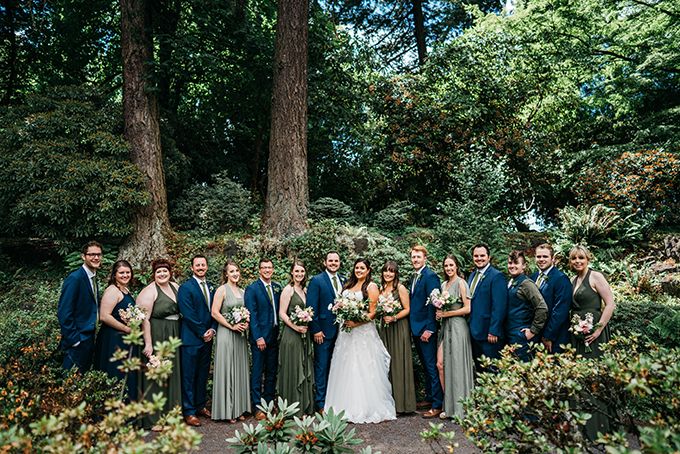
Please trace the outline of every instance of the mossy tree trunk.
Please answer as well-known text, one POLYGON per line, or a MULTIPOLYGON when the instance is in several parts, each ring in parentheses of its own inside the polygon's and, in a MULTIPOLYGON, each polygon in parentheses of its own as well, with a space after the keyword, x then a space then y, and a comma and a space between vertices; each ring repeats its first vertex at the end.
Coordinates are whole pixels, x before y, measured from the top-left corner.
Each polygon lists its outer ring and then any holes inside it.
POLYGON ((281 0, 278 4, 271 117, 271 128, 269 148, 268 177, 267 192, 263 226, 264 232, 278 238, 297 234, 307 229, 308 191, 307 158, 307 59, 308 37, 308 0, 281 0))
POLYGON ((167 254, 165 236, 170 230, 160 137, 158 101, 154 89, 150 85, 150 63, 153 59, 153 45, 151 33, 150 6, 146 0, 121 0, 121 40, 123 63, 123 96, 125 131, 125 136, 130 145, 131 159, 140 169, 146 178, 146 187, 151 200, 134 215, 134 231, 120 250, 120 257, 129 260, 134 267, 146 267, 153 258, 167 254))

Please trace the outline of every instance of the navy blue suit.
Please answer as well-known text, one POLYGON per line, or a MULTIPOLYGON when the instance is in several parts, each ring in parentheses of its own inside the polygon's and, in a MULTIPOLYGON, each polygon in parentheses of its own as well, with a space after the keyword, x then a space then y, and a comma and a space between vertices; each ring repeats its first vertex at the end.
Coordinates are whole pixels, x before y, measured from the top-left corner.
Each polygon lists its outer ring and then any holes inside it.
MULTIPOLYGON (((472 349, 477 369, 481 370, 478 361, 482 355, 492 358, 498 358, 504 343, 504 325, 507 314, 507 283, 504 275, 490 264, 486 271, 479 279, 471 300, 471 310, 469 320, 469 324, 472 341, 472 349), (489 334, 497 336, 499 341, 495 344, 489 343, 487 339, 489 334)), ((475 270, 469 277, 468 284, 472 292, 472 283, 479 270, 475 270)))
POLYGON ((412 280, 408 285, 410 290, 410 308, 409 319, 414 343, 421 362, 425 370, 425 400, 432 402, 432 408, 441 409, 443 404, 443 392, 436 364, 437 348, 437 334, 436 309, 431 305, 426 304, 428 298, 434 289, 440 289, 440 278, 428 266, 424 266, 414 288, 412 280), (420 340, 420 336, 426 331, 430 331, 432 334, 427 343, 420 340))
POLYGON ((281 292, 281 286, 277 283, 271 282, 274 304, 273 308, 264 284, 260 278, 247 287, 244 294, 245 307, 250 311, 250 327, 249 338, 252 355, 251 386, 251 402, 254 408, 261 403, 261 398, 268 402, 272 401, 275 397, 278 362, 278 339, 279 329, 278 322, 279 300, 281 292), (266 342, 266 348, 261 352, 256 343, 261 338, 266 342))
POLYGON ((65 354, 62 367, 69 369, 75 366, 83 373, 91 367, 93 357, 98 309, 98 296, 93 293, 91 282, 84 268, 80 267, 67 276, 63 283, 58 305, 57 315, 61 330, 61 340, 60 345, 65 354))
MULTIPOLYGON (((314 343, 315 407, 319 409, 324 409, 328 377, 334 346, 338 332, 338 327, 335 323, 336 318, 331 309, 336 296, 329 274, 325 271, 312 278, 308 286, 306 305, 314 310, 313 320, 310 324, 309 332, 313 334, 323 332, 325 337, 324 342, 320 344, 314 343)), ((338 275, 338 285, 341 289, 344 282, 338 275)))
MULTIPOLYGON (((544 280, 539 289, 548 307, 548 318, 542 334, 543 338, 552 341, 552 353, 562 352, 564 350, 559 346, 570 342, 570 335, 569 330, 570 324, 569 315, 572 299, 572 286, 568 277, 562 272, 553 266, 544 280)), ((536 272, 531 275, 531 279, 536 282, 540 273, 536 272)))
POLYGON ((212 352, 212 341, 204 342, 203 335, 210 329, 216 329, 217 324, 211 315, 210 307, 214 294, 213 284, 207 283, 208 304, 205 299, 204 294, 196 279, 192 276, 179 287, 177 298, 179 310, 181 315, 180 334, 182 342, 181 351, 182 403, 184 416, 196 415, 198 411, 206 407, 207 395, 206 391, 212 352))

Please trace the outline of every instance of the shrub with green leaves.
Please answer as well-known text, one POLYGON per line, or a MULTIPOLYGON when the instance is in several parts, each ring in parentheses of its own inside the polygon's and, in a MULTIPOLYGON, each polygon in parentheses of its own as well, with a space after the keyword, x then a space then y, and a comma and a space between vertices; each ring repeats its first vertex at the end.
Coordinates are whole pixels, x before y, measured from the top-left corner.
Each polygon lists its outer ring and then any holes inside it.
POLYGON ((351 222, 355 221, 355 214, 351 207, 342 201, 328 197, 322 197, 311 203, 309 207, 309 219, 318 220, 330 219, 338 221, 351 222))
POLYGON ((180 197, 171 206, 170 215, 174 225, 181 230, 198 230, 203 233, 211 234, 228 232, 234 230, 247 230, 251 215, 255 212, 256 207, 249 192, 237 183, 229 179, 227 171, 223 171, 212 176, 211 184, 197 184, 186 189, 180 197))
POLYGON ((680 350, 664 348, 654 344, 642 345, 637 337, 617 337, 604 347, 605 353, 600 359, 585 359, 572 350, 556 355, 547 355, 541 346, 534 359, 527 363, 516 360, 507 346, 501 359, 493 362, 499 372, 495 374, 485 373, 478 376, 476 387, 470 397, 464 402, 465 416, 458 419, 466 434, 484 452, 515 452, 591 451, 596 448, 620 449, 625 446, 626 434, 645 433, 648 427, 654 428, 647 438, 639 437, 644 453, 648 443, 656 443, 656 447, 647 452, 670 452, 674 438, 661 441, 653 435, 665 431, 676 434, 680 426, 680 401, 677 397, 677 391, 680 387, 680 366, 677 361, 680 350), (593 413, 603 410, 594 404, 594 398, 606 403, 606 411, 619 431, 592 442, 584 435, 583 426, 593 413))
POLYGON ((384 232, 393 233, 400 233, 404 231, 407 226, 413 224, 412 212, 416 205, 406 201, 398 201, 379 211, 373 216, 373 220, 372 222, 374 226, 384 232))
POLYGON ((0 154, 3 164, 0 168, 0 231, 1 235, 27 237, 31 236, 70 240, 94 237, 124 237, 131 232, 131 217, 135 209, 148 203, 149 197, 144 188, 143 176, 136 166, 129 161, 128 147, 123 137, 123 127, 120 105, 112 103, 94 89, 87 87, 54 87, 40 94, 29 94, 21 105, 0 107, 0 154))
POLYGON ((610 258, 622 253, 625 249, 646 238, 653 223, 653 219, 649 216, 642 215, 635 212, 625 215, 621 214, 618 210, 599 204, 590 206, 580 205, 576 207, 566 206, 558 212, 559 229, 555 231, 556 243, 556 251, 566 256, 573 245, 580 244, 592 247, 594 253, 603 258, 610 258))

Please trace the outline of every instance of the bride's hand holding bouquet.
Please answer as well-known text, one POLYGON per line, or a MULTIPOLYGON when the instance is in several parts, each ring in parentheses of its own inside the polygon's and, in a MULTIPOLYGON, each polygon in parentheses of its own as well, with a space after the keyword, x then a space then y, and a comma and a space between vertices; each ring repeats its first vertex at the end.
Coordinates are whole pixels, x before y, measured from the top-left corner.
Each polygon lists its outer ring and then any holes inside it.
POLYGON ((342 295, 336 299, 331 310, 336 317, 336 323, 341 327, 342 331, 348 332, 352 329, 370 320, 368 313, 369 306, 368 302, 358 298, 352 293, 342 295))

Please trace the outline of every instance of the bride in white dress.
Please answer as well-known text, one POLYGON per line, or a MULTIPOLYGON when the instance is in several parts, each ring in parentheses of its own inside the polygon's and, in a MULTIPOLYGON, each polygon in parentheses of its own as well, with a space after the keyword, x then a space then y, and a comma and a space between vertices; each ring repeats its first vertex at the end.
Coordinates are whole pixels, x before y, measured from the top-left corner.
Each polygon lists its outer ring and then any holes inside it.
POLYGON ((370 300, 368 315, 371 321, 360 323, 348 321, 344 324, 352 330, 348 332, 340 331, 334 349, 330 369, 324 411, 332 408, 337 413, 344 409, 346 419, 353 423, 377 423, 383 421, 396 419, 395 405, 388 376, 390 361, 390 357, 377 333, 373 320, 375 316, 379 290, 376 284, 371 281, 371 273, 370 262, 366 259, 360 258, 355 261, 352 275, 344 287, 343 294, 354 293, 360 298, 370 300))

